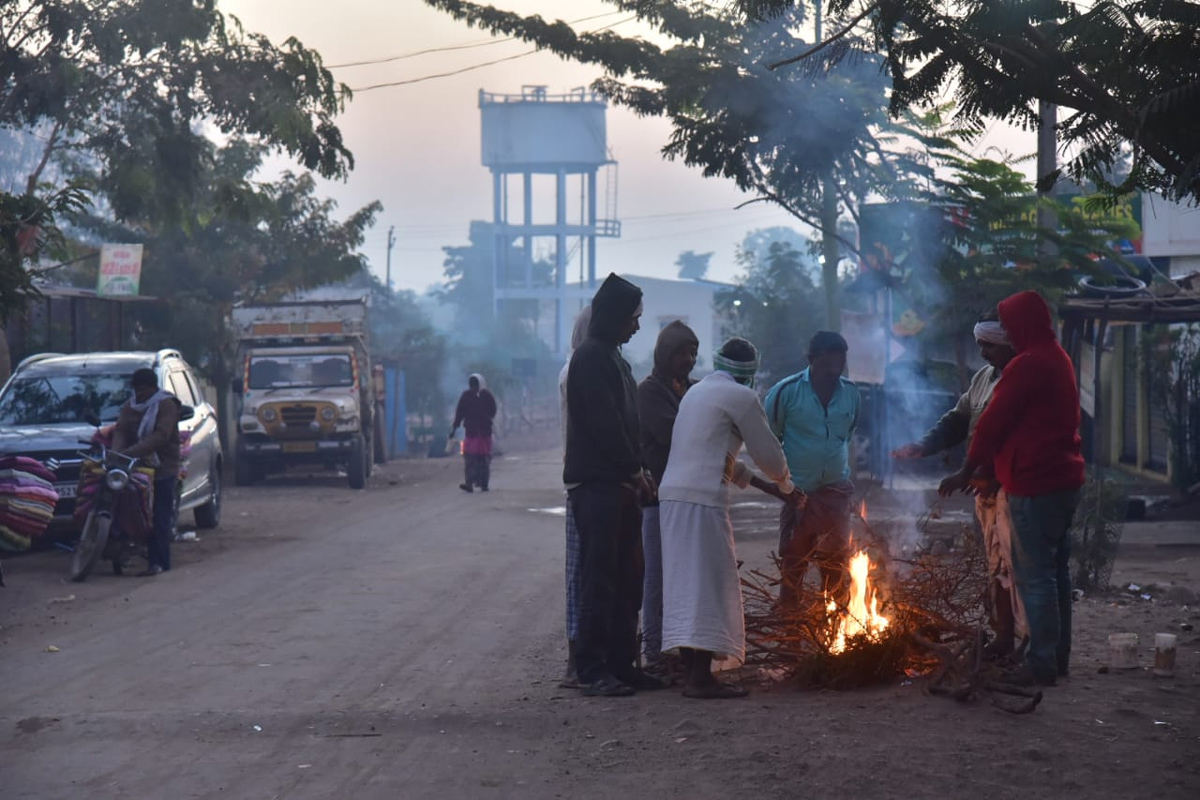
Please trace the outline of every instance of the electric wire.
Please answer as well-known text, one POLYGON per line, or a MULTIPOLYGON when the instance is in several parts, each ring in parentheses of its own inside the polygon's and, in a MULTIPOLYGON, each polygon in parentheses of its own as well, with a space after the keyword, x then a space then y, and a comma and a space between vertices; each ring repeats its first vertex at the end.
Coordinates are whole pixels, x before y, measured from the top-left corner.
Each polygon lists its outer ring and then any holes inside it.
MULTIPOLYGON (((499 38, 492 38, 470 43, 442 46, 414 51, 397 55, 359 61, 327 65, 327 69, 339 69, 373 65, 379 65, 435 53, 457 51, 489 46, 506 42, 515 41, 517 37, 510 36, 499 38)), ((617 10, 582 18, 566 22, 572 25, 625 13, 621 10, 617 10)))
MULTIPOLYGON (((387 82, 351 89, 355 94, 379 89, 405 86, 436 79, 455 76, 486 67, 526 57, 539 52, 539 47, 534 49, 510 56, 476 64, 454 70, 397 81, 387 82)), ((585 33, 596 33, 611 29, 637 19, 636 14, 619 21, 585 33)))

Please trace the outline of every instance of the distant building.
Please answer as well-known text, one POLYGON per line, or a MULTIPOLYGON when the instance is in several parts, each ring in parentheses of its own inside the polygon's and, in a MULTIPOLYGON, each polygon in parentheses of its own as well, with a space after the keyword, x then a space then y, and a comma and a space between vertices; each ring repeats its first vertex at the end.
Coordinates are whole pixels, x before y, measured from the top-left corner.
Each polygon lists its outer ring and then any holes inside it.
POLYGON ((1158 268, 1172 277, 1181 277, 1200 270, 1200 207, 1191 206, 1170 202, 1159 196, 1143 194, 1141 198, 1141 216, 1143 253, 1150 258, 1158 268))
POLYGON ((724 323, 716 307, 716 295, 720 290, 732 287, 726 284, 703 280, 688 280, 668 279, 627 274, 622 276, 643 289, 643 314, 641 320, 641 330, 623 349, 626 359, 634 366, 636 377, 643 377, 653 364, 653 351, 659 331, 672 321, 680 320, 693 329, 700 341, 697 372, 711 371, 713 355, 722 343, 724 323))

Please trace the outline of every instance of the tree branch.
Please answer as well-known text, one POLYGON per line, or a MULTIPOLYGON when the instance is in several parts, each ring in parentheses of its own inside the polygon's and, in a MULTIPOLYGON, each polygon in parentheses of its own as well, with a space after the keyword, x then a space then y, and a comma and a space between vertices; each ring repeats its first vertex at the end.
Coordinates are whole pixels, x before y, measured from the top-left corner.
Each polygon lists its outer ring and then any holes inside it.
POLYGON ((735 206, 735 210, 760 202, 772 202, 778 205, 790 214, 814 230, 818 231, 824 236, 828 235, 840 242, 856 255, 862 258, 862 253, 855 244, 842 237, 837 231, 825 231, 820 223, 808 217, 790 205, 785 199, 774 193, 763 190, 763 196, 749 200, 735 206))
POLYGON ((838 32, 830 37, 800 54, 780 61, 769 64, 767 68, 772 71, 780 67, 796 63, 817 53, 849 34, 861 21, 878 8, 880 0, 875 0, 838 32))
POLYGON ((26 185, 26 195, 31 196, 35 193, 40 176, 45 168, 52 153, 56 147, 57 140, 62 128, 62 121, 56 119, 50 132, 40 160, 35 169, 28 177, 26 185))

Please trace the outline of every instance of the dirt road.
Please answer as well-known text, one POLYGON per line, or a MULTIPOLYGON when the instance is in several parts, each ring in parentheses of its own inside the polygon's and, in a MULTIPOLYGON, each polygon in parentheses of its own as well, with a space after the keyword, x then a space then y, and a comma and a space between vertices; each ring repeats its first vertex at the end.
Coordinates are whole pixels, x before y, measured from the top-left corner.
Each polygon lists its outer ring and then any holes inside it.
MULTIPOLYGON (((1026 718, 925 695, 918 682, 853 693, 758 690, 745 700, 706 704, 663 692, 616 700, 590 700, 555 687, 562 665, 562 530, 558 453, 546 452, 498 461, 491 494, 462 495, 455 462, 396 462, 378 473, 369 492, 349 492, 334 480, 312 479, 228 492, 223 528, 174 547, 175 569, 158 579, 117 578, 101 572, 81 586, 60 582, 67 556, 52 551, 6 562, 10 588, 0 591, 0 791, 5 798, 494 798, 962 797, 1200 797, 1200 638, 1181 634, 1179 677, 1157 682, 1146 672, 1097 675, 1114 614, 1144 636, 1195 617, 1195 611, 1149 603, 1110 608, 1110 600, 1087 598, 1080 605, 1075 673, 1026 718)), ((751 563, 764 561, 773 536, 769 509, 751 504, 737 510, 741 555, 751 563)), ((1155 580, 1196 579, 1196 556, 1155 562, 1155 580)))

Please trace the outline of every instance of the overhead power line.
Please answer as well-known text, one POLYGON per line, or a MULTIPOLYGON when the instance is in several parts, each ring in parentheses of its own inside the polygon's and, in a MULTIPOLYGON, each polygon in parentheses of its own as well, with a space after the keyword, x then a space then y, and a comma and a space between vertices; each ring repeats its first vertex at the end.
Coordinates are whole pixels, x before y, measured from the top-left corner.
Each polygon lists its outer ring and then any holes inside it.
MULTIPOLYGON (((518 54, 472 65, 447 72, 432 74, 404 80, 380 83, 351 89, 352 92, 359 93, 380 89, 410 85, 436 79, 454 76, 497 64, 522 58, 536 53, 540 50, 536 48, 518 54)), ((637 19, 636 14, 608 25, 586 33, 596 33, 614 28, 618 26, 637 19)))
MULTIPOLYGON (((507 42, 515 41, 518 37, 509 36, 500 38, 492 38, 480 41, 455 45, 450 45, 424 49, 396 55, 367 60, 328 65, 327 69, 339 69, 390 63, 430 54, 479 48, 507 42)), ((603 13, 566 22, 572 25, 625 13, 621 10, 603 13)))

